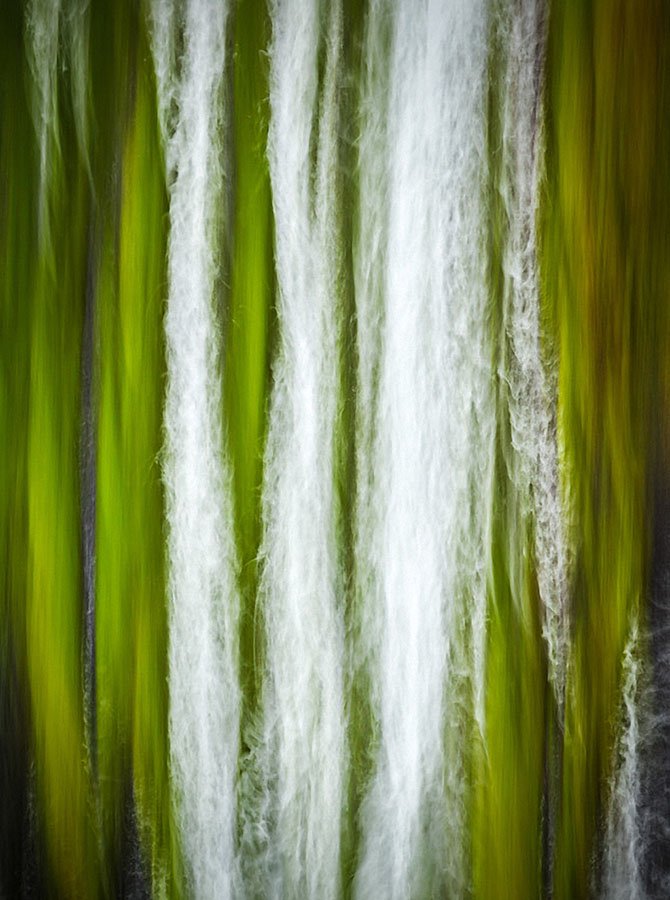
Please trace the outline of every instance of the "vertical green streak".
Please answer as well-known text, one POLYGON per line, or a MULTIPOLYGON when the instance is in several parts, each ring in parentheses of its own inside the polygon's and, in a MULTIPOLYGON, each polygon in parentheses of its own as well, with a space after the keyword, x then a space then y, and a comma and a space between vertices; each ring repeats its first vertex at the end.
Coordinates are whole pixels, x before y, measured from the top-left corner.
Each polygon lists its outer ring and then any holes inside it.
MULTIPOLYGON (((334 474, 338 543, 341 549, 342 589, 345 605, 345 627, 351 635, 355 628, 354 522, 356 433, 355 390, 357 367, 355 306, 352 237, 358 205, 357 160, 356 143, 359 128, 358 107, 365 3, 360 0, 343 0, 343 41, 338 88, 339 115, 338 130, 338 159, 336 192, 337 250, 336 296, 339 313, 339 393, 334 432, 334 474)), ((341 847, 343 896, 350 896, 356 868, 359 839, 357 819, 365 781, 371 770, 366 748, 370 741, 369 712, 366 692, 359 677, 345 684, 349 729, 349 751, 351 761, 341 847)))
POLYGON ((166 246, 164 227, 167 206, 162 175, 164 169, 159 147, 154 81, 149 66, 150 55, 145 32, 141 32, 138 54, 138 72, 135 120, 127 142, 122 205, 130 227, 121 227, 120 260, 120 300, 124 320, 129 320, 125 339, 128 355, 129 390, 137 392, 133 402, 127 403, 128 425, 134 430, 137 459, 133 494, 136 506, 134 523, 144 558, 135 560, 135 598, 136 640, 132 691, 134 704, 133 763, 135 793, 144 848, 150 862, 154 894, 178 895, 181 883, 180 859, 172 819, 168 763, 167 620, 164 564, 163 503, 158 455, 162 442, 162 410, 165 365, 163 339, 166 246), (138 419, 141 427, 132 427, 133 416, 138 419))
POLYGON ((541 630, 540 603, 535 570, 533 524, 523 510, 528 507, 528 498, 521 497, 515 483, 516 458, 511 436, 509 387, 505 374, 513 367, 507 289, 503 267, 509 225, 500 187, 502 180, 502 135, 505 82, 504 37, 497 22, 504 21, 504 8, 499 4, 493 15, 490 33, 488 107, 488 254, 492 353, 496 395, 495 492, 492 510, 486 672, 485 731, 483 745, 476 737, 472 752, 473 770, 472 859, 474 896, 484 898, 538 898, 542 889, 542 810, 545 752, 545 715, 547 674, 541 630))
POLYGON ((497 488, 493 511, 487 652, 485 750, 477 742, 474 749, 475 783, 472 835, 474 896, 486 898, 540 897, 542 890, 542 812, 545 754, 545 721, 548 692, 546 665, 541 634, 540 603, 534 563, 532 527, 520 512, 521 503, 506 467, 505 456, 511 446, 511 437, 505 425, 506 411, 500 403, 496 474, 497 488))
POLYGON ((668 187, 656 181, 656 151, 661 128, 667 148, 667 107, 661 104, 667 59, 668 15, 662 3, 651 0, 633 6, 622 0, 594 0, 588 3, 552 3, 547 74, 548 181, 542 235, 543 280, 547 311, 559 352, 559 426, 565 451, 566 489, 573 515, 573 658, 566 708, 562 781, 562 805, 556 851, 554 896, 567 898, 587 896, 594 873, 597 882, 598 829, 602 822, 620 694, 621 659, 630 621, 646 597, 651 534, 646 508, 649 486, 659 353, 668 354, 658 335, 659 315, 668 301, 656 279, 660 235, 655 193, 668 187))
MULTIPOLYGON (((105 195, 106 181, 100 183, 100 262, 95 303, 98 362, 97 498, 96 505, 96 625, 98 781, 103 839, 112 895, 128 889, 140 842, 142 872, 157 895, 179 892, 179 867, 171 814, 168 765, 167 626, 163 539, 163 503, 160 468, 164 357, 162 319, 165 288, 165 197, 152 72, 144 20, 129 8, 114 17, 111 69, 116 83, 127 87, 115 124, 110 128, 103 105, 96 108, 96 121, 111 132, 118 180, 112 184, 112 197, 105 195)), ((96 95, 104 103, 104 82, 96 95)))
MULTIPOLYGON (((120 243, 134 224, 122 199, 127 179, 124 120, 132 113, 127 92, 114 96, 112 86, 129 82, 132 60, 127 6, 121 5, 115 20, 107 3, 96 3, 92 25, 93 174, 96 192, 96 254, 92 304, 98 350, 95 375, 96 387, 95 557, 96 561, 95 586, 96 773, 99 821, 108 893, 120 893, 122 886, 122 871, 129 817, 133 815, 130 758, 135 639, 134 600, 143 594, 142 574, 143 536, 137 533, 138 504, 133 494, 142 467, 134 434, 148 428, 139 408, 129 417, 129 406, 138 400, 133 368, 143 335, 135 332, 128 310, 128 280, 120 265, 120 243)), ((135 295, 139 312, 144 303, 139 292, 135 295)))
MULTIPOLYGON (((83 162, 78 152, 70 102, 70 85, 67 73, 58 73, 58 144, 52 143, 46 196, 48 215, 39 244, 30 241, 20 252, 29 253, 36 270, 31 305, 27 466, 26 471, 28 514, 27 582, 25 610, 28 675, 32 714, 38 817, 43 825, 50 873, 56 894, 75 897, 96 895, 96 852, 88 814, 90 783, 85 764, 82 691, 82 618, 83 600, 80 545, 79 450, 81 404, 80 378, 86 271, 89 192, 83 162)), ((35 203, 35 192, 24 201, 35 203)))
POLYGON ((150 868, 154 896, 179 896, 182 882, 180 855, 172 815, 169 776, 168 735, 167 609, 164 564, 164 509, 158 456, 162 443, 162 409, 165 375, 163 332, 166 245, 164 225, 167 205, 162 175, 164 168, 160 152, 154 82, 149 65, 150 55, 144 31, 138 46, 138 70, 135 118, 126 143, 119 256, 119 304, 122 322, 126 377, 124 381, 125 429, 134 436, 126 441, 128 500, 132 504, 134 537, 126 531, 125 538, 133 554, 129 585, 135 628, 135 651, 131 689, 133 704, 133 737, 132 754, 135 796, 140 822, 140 835, 150 868))
POLYGON ((29 199, 35 188, 34 136, 24 87, 25 67, 22 52, 20 2, 5 3, 0 36, 0 271, 0 438, 2 449, 0 460, 0 745, 2 755, 0 778, 0 896, 18 896, 26 869, 34 864, 24 827, 29 786, 30 742, 29 700, 26 679, 25 611, 27 566, 27 507, 26 476, 29 392, 29 356, 32 267, 27 249, 33 245, 36 226, 35 210, 29 199))
POLYGON ((273 225, 269 176, 265 153, 268 123, 268 64, 266 53, 269 36, 269 21, 265 0, 239 0, 234 19, 233 122, 234 147, 233 204, 233 250, 225 354, 224 402, 227 421, 228 445, 232 463, 234 504, 242 599, 240 654, 243 695, 249 713, 256 708, 261 679, 262 631, 256 608, 257 556, 260 540, 260 498, 262 479, 262 460, 266 429, 266 409, 274 286, 273 253, 273 225))

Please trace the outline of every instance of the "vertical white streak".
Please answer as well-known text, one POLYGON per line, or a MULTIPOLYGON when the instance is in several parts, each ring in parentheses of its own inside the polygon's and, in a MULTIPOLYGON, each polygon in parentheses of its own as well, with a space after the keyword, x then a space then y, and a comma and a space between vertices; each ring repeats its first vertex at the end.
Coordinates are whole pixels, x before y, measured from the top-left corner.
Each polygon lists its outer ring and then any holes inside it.
POLYGON ((564 511, 560 486, 559 453, 555 419, 555 386, 542 361, 540 330, 539 278, 537 258, 537 218, 543 158, 543 123, 541 98, 544 55, 543 5, 536 0, 525 0, 514 6, 507 21, 502 22, 506 63, 503 120, 503 166, 501 190, 509 224, 509 234, 504 256, 506 327, 511 347, 511 357, 502 375, 509 385, 512 438, 517 464, 515 479, 526 513, 535 516, 536 556, 539 589, 544 611, 543 634, 547 644, 550 678, 560 707, 563 701, 567 660, 568 630, 566 605, 568 572, 564 511))
POLYGON ((641 774, 640 755, 641 740, 639 714, 639 706, 642 697, 640 663, 640 642, 636 617, 632 623, 623 658, 623 715, 621 729, 617 744, 606 831, 603 882, 603 893, 607 900, 643 900, 645 893, 641 875, 640 865, 642 848, 639 811, 641 774))
POLYGON ((69 0, 63 12, 63 21, 70 78, 74 120, 80 154, 88 169, 90 163, 88 152, 88 101, 89 79, 89 0, 69 0))
MULTIPOLYGON (((355 524, 356 610, 353 670, 366 669, 371 675, 378 664, 380 607, 378 590, 376 586, 379 526, 379 510, 374 502, 375 463, 374 450, 382 329, 384 317, 384 279, 388 234, 388 147, 387 126, 392 10, 389 0, 370 0, 367 16, 363 50, 360 116, 360 133, 358 139, 358 184, 359 198, 353 245, 353 253, 357 339, 356 470, 357 474, 355 524)), ((371 680, 371 709, 379 712, 378 680, 371 680)))
POLYGON ((237 597, 231 506, 221 420, 222 398, 217 321, 212 304, 217 266, 217 212, 224 188, 220 157, 223 126, 220 97, 225 61, 226 3, 194 0, 186 4, 183 24, 172 5, 159 0, 153 7, 153 35, 163 126, 167 135, 168 178, 170 187, 169 292, 166 319, 168 378, 165 414, 166 444, 164 475, 167 492, 170 612, 169 625, 170 751, 176 809, 191 887, 196 898, 231 897, 236 874, 234 823, 240 696, 238 673, 237 597), (183 27, 184 50, 179 77, 172 75, 175 28, 183 27), (177 102, 174 129, 165 118, 172 101, 177 102))
POLYGON ((180 27, 181 0, 153 0, 150 11, 152 48, 158 92, 158 118, 168 160, 168 175, 172 173, 174 166, 174 158, 177 147, 176 143, 170 139, 174 131, 175 124, 174 117, 179 87, 179 68, 176 49, 176 45, 180 27))
POLYGON ((48 181, 52 171, 57 163, 60 150, 58 112, 59 70, 68 70, 75 128, 82 161, 88 166, 88 114, 87 103, 89 79, 88 74, 88 3, 84 0, 70 0, 64 6, 60 0, 29 0, 26 10, 26 49, 33 82, 32 110, 38 145, 39 167, 38 224, 40 239, 49 243, 48 181))
MULTIPOLYGON (((470 665, 483 724, 485 605, 485 536, 489 505, 492 420, 489 356, 486 339, 486 265, 482 189, 485 153, 486 16, 483 3, 401 1, 372 7, 372 14, 394 14, 387 127, 388 199, 388 227, 383 280, 385 307, 381 322, 381 350, 370 500, 376 529, 371 554, 374 608, 381 637, 376 677, 381 735, 377 769, 363 808, 363 853, 356 883, 356 896, 398 898, 467 893, 463 752, 468 738, 460 730, 463 666, 470 665), (472 619, 473 643, 469 664, 463 618, 467 610, 472 619)), ((366 239, 378 265, 376 211, 363 208, 360 215, 372 217, 366 239)), ((375 279, 365 278, 362 259, 358 259, 359 281, 370 294, 356 299, 363 304, 374 304, 375 279)), ((366 328, 375 328, 375 312, 365 310, 366 328)), ((373 190, 362 194, 362 203, 374 203, 373 190)), ((364 124, 378 128, 372 116, 364 124)))
POLYGON ((58 145, 57 100, 58 89, 57 85, 61 0, 30 0, 26 14, 26 43, 27 55, 34 82, 33 119, 37 135, 39 158, 39 189, 38 226, 41 239, 48 239, 49 228, 48 217, 47 190, 49 167, 53 162, 51 154, 58 145))
POLYGON ((277 874, 268 892, 275 896, 326 900, 339 894, 339 852, 344 780, 343 665, 343 621, 337 598, 339 581, 333 490, 333 434, 338 384, 336 284, 335 175, 337 144, 337 68, 342 25, 339 2, 332 3, 325 49, 325 77, 318 97, 319 0, 280 0, 273 4, 270 85, 271 114, 268 147, 276 227, 276 261, 279 291, 280 350, 275 367, 266 462, 263 513, 264 524, 262 593, 267 630, 267 673, 264 696, 268 776, 276 790, 274 834, 277 874), (316 136, 316 173, 311 162, 310 146, 316 136))

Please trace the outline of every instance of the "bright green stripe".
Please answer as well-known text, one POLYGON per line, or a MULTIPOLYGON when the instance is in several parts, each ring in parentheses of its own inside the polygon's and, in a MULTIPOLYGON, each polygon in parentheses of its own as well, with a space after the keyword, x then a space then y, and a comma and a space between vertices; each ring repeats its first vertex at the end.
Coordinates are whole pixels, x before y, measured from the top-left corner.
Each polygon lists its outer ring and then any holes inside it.
POLYGON ((153 78, 147 62, 150 58, 146 40, 140 42, 138 85, 134 124, 126 150, 123 214, 129 216, 127 229, 122 218, 120 256, 120 304, 128 324, 124 329, 129 393, 134 390, 137 398, 126 397, 128 417, 135 419, 136 481, 132 494, 135 506, 134 525, 143 557, 134 559, 135 621, 136 628, 133 694, 134 708, 133 765, 136 797, 146 846, 152 866, 154 890, 162 883, 172 897, 179 894, 181 882, 180 859, 172 817, 169 785, 167 719, 167 625, 164 563, 163 506, 158 455, 162 442, 162 406, 165 367, 162 324, 165 290, 165 219, 166 199, 163 185, 153 78))
MULTIPOLYGON (((21 249, 37 269, 31 303, 29 434, 26 479, 28 495, 28 580, 25 610, 28 671, 33 718, 38 810, 48 850, 48 861, 56 889, 66 897, 95 896, 96 850, 87 814, 90 797, 88 776, 85 766, 82 693, 82 589, 80 544, 79 467, 81 346, 87 262, 88 188, 76 146, 69 105, 69 83, 63 74, 59 85, 60 151, 52 145, 49 183, 46 188, 52 235, 38 250, 34 240, 21 249)), ((25 201, 34 203, 37 193, 35 187, 25 201)))
POLYGON ((179 856, 174 842, 169 785, 167 722, 167 623, 164 563, 163 506, 160 471, 162 405, 165 366, 162 323, 165 286, 165 222, 166 204, 155 105, 155 89, 143 21, 130 14, 114 52, 117 66, 126 66, 118 78, 135 87, 116 127, 119 181, 115 205, 102 203, 101 262, 96 294, 99 373, 97 456, 96 595, 96 645, 98 717, 98 766, 103 835, 111 874, 122 866, 127 853, 128 806, 133 796, 147 870, 157 894, 167 889, 171 896, 180 891, 179 856), (118 220, 105 218, 105 210, 117 210, 118 220))
POLYGON ((262 477, 262 458, 265 439, 271 329, 274 312, 273 225, 268 167, 265 152, 268 122, 268 64, 266 53, 269 34, 269 23, 265 0, 239 0, 234 19, 235 44, 233 114, 233 245, 225 355, 224 400, 227 421, 228 445, 232 463, 235 519, 240 565, 240 581, 242 593, 241 652, 242 683, 246 704, 251 711, 255 708, 261 679, 262 629, 256 608, 257 567, 256 560, 260 539, 260 500, 262 477))
MULTIPOLYGON (((520 502, 504 468, 503 455, 499 449, 497 472, 498 487, 494 506, 489 599, 486 687, 486 753, 475 738, 473 753, 475 791, 472 826, 473 877, 475 896, 485 898, 527 898, 540 896, 542 879, 542 798, 545 758, 545 704, 549 695, 540 620, 540 601, 534 568, 532 527, 520 515, 520 502)), ((502 428, 497 442, 509 448, 510 435, 502 428)))
MULTIPOLYGON (((138 392, 136 366, 144 335, 136 330, 146 301, 141 290, 129 291, 127 273, 122 271, 120 245, 128 240, 124 230, 134 228, 134 240, 142 240, 124 202, 128 177, 124 119, 134 112, 131 102, 124 118, 108 91, 114 84, 127 83, 134 61, 124 46, 120 23, 128 20, 126 4, 121 4, 115 26, 106 4, 98 3, 94 16, 107 27, 104 35, 92 30, 92 64, 93 129, 97 146, 93 161, 96 194, 96 269, 93 300, 96 342, 100 352, 96 362, 96 530, 95 631, 97 750, 96 769, 102 843, 108 888, 110 892, 120 876, 127 808, 131 794, 132 686, 134 675, 135 635, 134 609, 143 600, 146 589, 142 583, 145 542, 137 520, 144 504, 135 495, 143 469, 141 433, 148 428, 139 409, 134 409, 138 392), (113 182, 108 181, 110 171, 117 175, 113 182), (101 158, 106 165, 98 169, 101 158)), ((151 396, 149 367, 146 388, 147 396, 151 396)))

